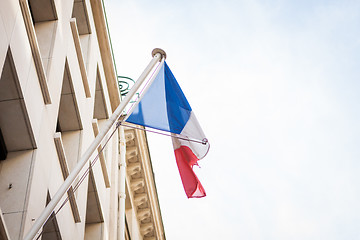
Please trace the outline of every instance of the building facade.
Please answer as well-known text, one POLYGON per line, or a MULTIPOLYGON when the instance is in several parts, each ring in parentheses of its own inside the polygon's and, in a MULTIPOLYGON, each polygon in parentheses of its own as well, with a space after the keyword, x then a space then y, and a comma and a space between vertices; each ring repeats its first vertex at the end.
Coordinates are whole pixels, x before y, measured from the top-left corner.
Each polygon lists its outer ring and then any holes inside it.
MULTIPOLYGON (((67 177, 75 167, 81 157, 121 101, 102 0, 1 0, 0 5, 0 239, 23 239, 32 227, 36 220, 67 177)), ((40 239, 165 239, 164 230, 145 132, 138 129, 113 127, 81 172, 36 236, 40 239), (125 189, 120 188, 122 179, 125 179, 125 189), (120 207, 123 200, 124 210, 120 207)))

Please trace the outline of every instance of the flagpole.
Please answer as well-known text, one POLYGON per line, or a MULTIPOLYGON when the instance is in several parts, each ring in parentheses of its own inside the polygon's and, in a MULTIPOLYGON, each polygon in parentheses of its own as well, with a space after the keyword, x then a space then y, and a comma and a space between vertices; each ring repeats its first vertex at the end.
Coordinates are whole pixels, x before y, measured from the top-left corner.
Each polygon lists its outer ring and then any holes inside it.
POLYGON ((74 181, 93 153, 97 148, 103 139, 107 134, 119 117, 138 89, 144 81, 154 67, 162 58, 166 58, 166 54, 163 50, 155 48, 152 52, 153 58, 140 76, 130 91, 126 96, 121 102, 109 119, 105 124, 97 136, 69 175, 65 180, 56 193, 37 219, 23 240, 32 240, 36 235, 40 229, 45 223, 63 196, 71 186, 74 181))
POLYGON ((125 135, 124 131, 125 131, 123 126, 120 126, 119 133, 120 131, 120 159, 119 166, 120 164, 119 175, 119 197, 120 195, 119 203, 118 224, 118 240, 125 240, 125 211, 126 189, 126 142, 125 135))

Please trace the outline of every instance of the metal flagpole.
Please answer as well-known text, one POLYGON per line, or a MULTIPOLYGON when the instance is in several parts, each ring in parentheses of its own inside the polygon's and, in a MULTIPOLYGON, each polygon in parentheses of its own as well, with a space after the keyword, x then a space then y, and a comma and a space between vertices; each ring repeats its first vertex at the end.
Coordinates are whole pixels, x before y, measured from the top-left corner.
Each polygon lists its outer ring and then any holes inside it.
POLYGON ((125 187, 126 177, 126 141, 125 137, 124 128, 123 126, 120 126, 119 130, 120 134, 120 160, 119 181, 119 196, 120 194, 119 207, 118 228, 118 240, 125 240, 125 206, 126 194, 125 190, 126 186, 125 187))
POLYGON ((37 233, 47 220, 63 196, 71 186, 74 181, 84 166, 88 161, 91 156, 108 132, 117 120, 138 89, 144 81, 150 72, 154 67, 161 59, 166 57, 166 53, 162 50, 157 48, 152 51, 153 58, 138 79, 130 91, 126 96, 121 102, 109 119, 105 124, 97 136, 69 175, 48 204, 41 214, 37 219, 32 227, 23 240, 31 240, 35 237, 37 233))

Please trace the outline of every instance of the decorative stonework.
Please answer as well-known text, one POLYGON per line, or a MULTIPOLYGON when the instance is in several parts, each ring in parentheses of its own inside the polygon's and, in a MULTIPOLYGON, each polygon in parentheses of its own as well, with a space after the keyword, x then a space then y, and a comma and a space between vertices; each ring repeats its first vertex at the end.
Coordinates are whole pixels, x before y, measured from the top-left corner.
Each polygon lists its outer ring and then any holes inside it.
POLYGON ((161 217, 152 169, 150 157, 147 144, 146 136, 144 131, 130 128, 125 128, 126 148, 127 172, 127 184, 131 191, 130 198, 138 220, 141 234, 144 239, 162 240, 165 239, 161 217))

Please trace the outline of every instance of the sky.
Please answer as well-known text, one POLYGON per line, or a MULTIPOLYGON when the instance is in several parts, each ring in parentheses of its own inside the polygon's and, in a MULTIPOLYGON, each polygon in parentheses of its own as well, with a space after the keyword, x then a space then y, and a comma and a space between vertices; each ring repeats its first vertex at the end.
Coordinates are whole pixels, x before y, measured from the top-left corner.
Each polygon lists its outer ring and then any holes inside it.
POLYGON ((148 133, 149 145, 166 237, 171 240, 190 239, 264 239, 269 240, 294 239, 360 239, 360 233, 360 78, 360 1, 325 1, 197 0, 170 1, 125 0, 105 0, 105 4, 118 74, 137 79, 150 61, 152 48, 163 48, 167 54, 167 62, 178 81, 211 144, 209 153, 195 170, 207 193, 204 199, 187 199, 178 172, 170 138, 148 133))

